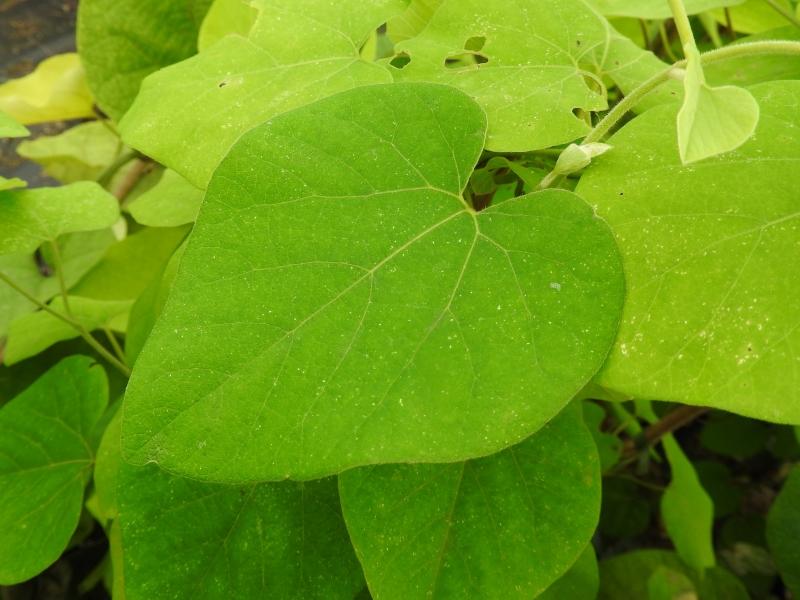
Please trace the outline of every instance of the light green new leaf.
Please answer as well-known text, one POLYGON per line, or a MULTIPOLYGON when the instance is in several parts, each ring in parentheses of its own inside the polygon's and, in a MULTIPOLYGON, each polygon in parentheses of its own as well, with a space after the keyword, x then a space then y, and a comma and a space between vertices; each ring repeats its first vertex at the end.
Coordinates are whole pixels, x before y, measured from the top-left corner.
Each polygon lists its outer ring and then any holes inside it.
MULTIPOLYGON (((10 324, 4 355, 5 364, 12 365, 41 352, 57 342, 75 338, 80 335, 76 327, 43 310, 21 316, 10 324)), ((127 316, 133 301, 104 301, 70 295, 68 299, 70 309, 75 320, 82 324, 87 331, 104 328, 124 333, 127 323, 127 316)), ((61 314, 65 314, 63 298, 58 296, 50 303, 50 307, 61 314)))
POLYGON ((41 165, 46 174, 63 183, 70 183, 78 181, 95 179, 110 165, 123 148, 120 139, 103 123, 95 121, 77 125, 56 136, 43 136, 34 140, 22 142, 17 148, 18 154, 41 165))
POLYGON ((187 58, 195 53, 199 27, 212 0, 80 0, 77 24, 77 39, 80 56, 86 71, 88 81, 100 107, 115 120, 119 120, 132 103, 144 78, 159 69, 187 58))
POLYGON ((73 356, 62 361, 48 371, 24 392, 0 409, 0 584, 7 585, 27 580, 45 569, 61 555, 76 528, 81 512, 84 487, 91 474, 93 453, 88 440, 107 403, 107 382, 103 369, 87 357, 73 356))
POLYGON ((706 82, 698 50, 688 47, 684 48, 687 58, 687 64, 684 82, 684 100, 677 117, 677 134, 680 156, 683 163, 688 164, 731 151, 745 143, 754 134, 759 118, 759 104, 748 90, 734 86, 711 87, 706 82))
POLYGON ((362 60, 359 53, 360 46, 377 27, 406 7, 406 0, 299 0, 289 3, 259 1, 254 4, 261 12, 247 39, 236 35, 225 37, 195 57, 160 71, 144 80, 140 94, 119 126, 126 142, 181 174, 198 187, 205 189, 214 170, 236 140, 247 130, 280 113, 355 86, 390 81, 392 76, 382 67, 362 60))
MULTIPOLYGON (((28 253, 0 256, 0 272, 41 302, 45 302, 57 294, 60 289, 58 277, 53 272, 53 259, 51 248, 45 246, 42 251, 42 258, 49 268, 43 271, 38 265, 33 255, 28 253)), ((100 260, 106 250, 114 241, 114 237, 109 229, 99 231, 68 234, 58 239, 62 263, 63 275, 67 288, 71 287, 100 260)), ((7 284, 0 280, 0 337, 5 336, 11 322, 18 317, 35 310, 36 306, 7 284)))
POLYGON ((250 4, 249 0, 214 0, 209 9, 201 25, 198 36, 197 45, 201 52, 217 41, 228 35, 237 34, 246 38, 258 15, 258 11, 250 4))
POLYGON ((394 84, 357 88, 281 116, 244 135, 215 174, 184 256, 168 303, 138 361, 127 392, 123 422, 123 451, 134 462, 156 461, 165 469, 211 480, 238 481, 319 477, 356 466, 385 462, 464 460, 496 451, 523 440, 559 412, 600 366, 615 333, 624 287, 616 250, 607 228, 580 198, 567 191, 551 191, 511 199, 476 214, 460 195, 481 152, 487 124, 478 104, 454 88, 429 84, 394 84))
POLYGON ((94 116, 92 95, 87 86, 84 72, 77 54, 67 53, 48 57, 42 61, 30 75, 0 84, 0 109, 22 124, 28 124, 90 117, 94 116))
POLYGON ((689 579, 697 592, 697 597, 701 600, 747 600, 751 597, 742 583, 728 571, 719 567, 708 569, 701 575, 684 564, 675 553, 662 550, 640 550, 616 556, 600 562, 600 592, 597 600, 640 600, 649 598, 648 588, 651 584, 652 577, 660 570, 665 569, 679 573, 689 579))
POLYGON ((24 253, 33 253, 41 243, 54 240, 65 233, 103 229, 111 226, 119 217, 118 201, 100 186, 92 182, 81 182, 57 188, 43 188, 5 191, 0 193, 0 255, 24 253))
POLYGON ((541 594, 536 596, 537 600, 596 599, 599 588, 599 570, 597 560, 593 546, 589 544, 571 568, 541 594))
POLYGON ((677 443, 672 435, 668 435, 663 438, 663 447, 670 465, 671 477, 670 483, 661 499, 661 515, 666 529, 679 555, 688 566, 700 572, 715 565, 715 560, 712 536, 714 513, 713 503, 703 488, 692 464, 677 443))
POLYGON ((599 378, 599 384, 628 396, 711 406, 770 421, 800 423, 800 361, 795 350, 800 341, 800 285, 793 266, 800 263, 800 219, 800 167, 800 81, 763 84, 751 89, 761 105, 761 117, 756 136, 735 152, 684 168, 675 151, 675 132, 664 126, 675 116, 674 108, 656 108, 635 119, 610 140, 615 149, 596 160, 584 175, 577 189, 611 225, 623 255, 628 289, 623 319, 616 344, 599 378))
MULTIPOLYGON (((667 0, 589 0, 588 3, 596 8, 601 14, 611 17, 630 17, 640 19, 667 19, 673 17, 667 0)), ((698 14, 712 9, 742 4, 746 0, 682 0, 687 14, 698 14)))
POLYGON ((124 560, 125 595, 127 600, 175 599, 210 600, 273 598, 301 600, 351 600, 365 584, 348 538, 340 510, 335 479, 328 479, 305 483, 286 482, 259 484, 243 487, 209 484, 171 476, 152 466, 137 468, 123 463, 119 475, 118 498, 124 560))
POLYGON ((800 595, 800 466, 795 466, 782 488, 768 514, 766 533, 769 547, 785 584, 795 595, 800 595))
POLYGON ((0 138, 12 138, 25 137, 30 135, 29 129, 19 123, 13 118, 2 110, 0 110, 0 138))
POLYGON ((170 169, 166 169, 156 184, 128 205, 128 209, 136 221, 144 225, 154 227, 172 227, 192 223, 196 218, 203 196, 203 191, 195 187, 179 174, 170 169))
POLYGON ((585 548, 596 527, 600 508, 600 475, 598 458, 591 435, 582 422, 579 405, 573 405, 529 439, 500 453, 481 459, 444 465, 385 465, 351 470, 339 475, 341 502, 347 526, 373 596, 385 600, 470 598, 529 599, 544 591, 569 569, 585 548))

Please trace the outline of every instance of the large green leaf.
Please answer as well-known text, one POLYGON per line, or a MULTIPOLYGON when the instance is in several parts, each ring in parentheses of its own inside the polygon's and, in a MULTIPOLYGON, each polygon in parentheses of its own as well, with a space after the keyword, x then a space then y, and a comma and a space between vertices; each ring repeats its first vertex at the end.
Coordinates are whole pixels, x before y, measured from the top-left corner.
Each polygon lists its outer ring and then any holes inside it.
POLYGON ((787 20, 774 6, 778 6, 791 14, 793 9, 790 0, 747 0, 744 4, 731 8, 728 15, 722 10, 714 10, 712 13, 714 17, 721 25, 727 26, 729 19, 736 31, 747 33, 758 33, 786 25, 787 20))
POLYGON ((715 565, 715 560, 712 533, 714 517, 714 505, 701 484, 693 465, 684 453, 671 434, 663 438, 663 445, 670 467, 671 475, 670 482, 661 499, 661 513, 664 525, 679 555, 688 566, 700 572, 704 569, 715 565))
POLYGON ((142 80, 154 71, 187 58, 196 52, 196 42, 201 22, 212 0, 81 0, 78 13, 77 36, 79 50, 89 83, 99 106, 115 120, 119 120, 130 106, 137 94, 142 80))
POLYGON ((15 190, 0 192, 0 255, 31 253, 43 242, 56 240, 60 236, 67 233, 103 229, 111 226, 119 217, 118 201, 94 182, 81 182, 57 188, 47 188, 15 190))
POLYGON ((393 74, 398 81, 419 80, 451 84, 474 96, 489 115, 488 149, 514 152, 548 147, 573 140, 588 132, 589 125, 573 113, 575 108, 591 111, 606 108, 606 100, 599 84, 599 75, 607 74, 614 78, 619 74, 626 83, 630 81, 629 69, 640 69, 639 61, 659 61, 616 33, 607 21, 580 0, 456 0, 444 0, 432 15, 428 24, 416 37, 398 44, 396 50, 406 61, 393 60, 393 74))
POLYGON ((795 595, 800 595, 800 466, 795 466, 770 510, 768 515, 766 532, 770 550, 786 585, 795 595))
POLYGON ((676 115, 673 108, 654 109, 637 118, 610 140, 616 149, 595 160, 576 188, 611 225, 623 255, 628 291, 620 334, 599 380, 602 385, 634 397, 659 399, 717 407, 766 420, 800 423, 800 369, 795 348, 800 341, 800 285, 793 266, 800 261, 798 241, 800 201, 796 192, 800 185, 800 114, 794 109, 800 101, 800 81, 756 85, 752 90, 761 107, 762 116, 755 137, 735 152, 686 167, 681 165, 675 149, 675 131, 665 125, 676 115))
POLYGON ((43 570, 60 556, 76 528, 81 512, 84 487, 91 474, 93 454, 89 441, 92 430, 102 414, 107 402, 107 382, 103 369, 87 357, 73 356, 58 363, 24 392, 0 410, 0 584, 10 584, 26 580, 43 570))
POLYGON ((318 477, 355 466, 384 462, 464 460, 496 451, 523 440, 559 412, 602 363, 616 329, 624 287, 617 254, 609 231, 580 198, 567 191, 550 191, 512 199, 475 214, 460 194, 481 151, 485 133, 485 116, 473 101, 454 88, 429 84, 395 84, 357 88, 276 118, 244 136, 217 171, 182 260, 172 294, 137 363, 128 389, 123 420, 123 450, 133 462, 158 461, 164 468, 210 480, 237 481, 318 477))
MULTIPOLYGON (((630 17, 642 19, 664 19, 671 18, 672 14, 667 0, 589 0, 589 4, 594 6, 598 11, 607 16, 620 17, 630 17)), ((744 3, 746 0, 684 0, 683 3, 688 14, 695 14, 722 7, 732 6, 744 3)))
POLYGON ((444 0, 411 0, 407 9, 387 22, 387 33, 392 41, 396 43, 414 37, 424 30, 435 11, 440 7, 444 0))
POLYGON ((500 453, 481 459, 444 465, 387 465, 350 470, 339 475, 341 500, 347 526, 373 596, 382 600, 457 598, 531 599, 552 584, 577 560, 591 538, 597 524, 600 505, 600 478, 599 463, 592 436, 583 424, 579 404, 571 406, 529 439, 500 453))
POLYGON ((653 577, 659 577, 659 573, 666 569, 681 574, 690 580, 695 589, 695 597, 704 600, 748 600, 750 596, 742 583, 729 572, 719 567, 708 569, 701 575, 696 571, 686 566, 675 553, 662 550, 640 550, 616 556, 600 562, 600 592, 597 600, 642 600, 648 598, 648 588, 654 585, 653 577))
MULTIPOLYGON (((40 267, 32 254, 26 253, 0 256, 0 272, 40 301, 45 302, 57 294, 60 290, 58 278, 53 271, 53 258, 50 249, 45 247, 42 253, 43 262, 40 267)), ((109 229, 96 231, 68 234, 58 239, 65 283, 68 288, 72 286, 99 261, 106 250, 114 241, 114 237, 109 229)), ((0 337, 5 336, 9 325, 15 318, 35 310, 36 306, 4 282, 0 282, 0 337)))
POLYGON ((195 57, 154 74, 145 80, 140 94, 120 125, 124 140, 183 175, 198 187, 205 188, 215 168, 236 140, 247 130, 280 113, 354 86, 391 81, 391 76, 384 68, 361 60, 358 49, 371 32, 388 19, 404 10, 407 0, 299 0, 290 3, 259 0, 254 4, 261 12, 248 38, 235 35, 225 37, 195 57))
POLYGON ((210 600, 273 598, 304 600, 351 600, 363 585, 363 577, 349 541, 339 506, 336 482, 332 479, 303 483, 288 482, 260 484, 241 487, 209 484, 173 477, 152 466, 136 468, 123 463, 119 476, 118 497, 124 559, 125 592, 127 600, 174 599, 210 600))

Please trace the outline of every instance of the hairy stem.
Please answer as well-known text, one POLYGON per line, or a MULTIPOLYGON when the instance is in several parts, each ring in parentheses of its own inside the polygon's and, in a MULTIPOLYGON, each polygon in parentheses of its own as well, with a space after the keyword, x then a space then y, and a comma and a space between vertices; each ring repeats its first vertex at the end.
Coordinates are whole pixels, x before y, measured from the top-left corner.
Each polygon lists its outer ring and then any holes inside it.
POLYGON ((696 45, 689 18, 682 0, 668 0, 675 24, 677 30, 683 47, 696 49, 696 45))
MULTIPOLYGON (((641 84, 616 105, 604 117, 584 139, 583 143, 597 142, 602 140, 616 124, 646 96, 669 80, 676 69, 682 68, 687 64, 685 59, 676 62, 671 66, 655 75, 641 84)), ((735 58, 768 54, 787 54, 800 56, 800 42, 792 41, 762 41, 738 44, 717 49, 701 54, 700 58, 704 65, 735 58)))

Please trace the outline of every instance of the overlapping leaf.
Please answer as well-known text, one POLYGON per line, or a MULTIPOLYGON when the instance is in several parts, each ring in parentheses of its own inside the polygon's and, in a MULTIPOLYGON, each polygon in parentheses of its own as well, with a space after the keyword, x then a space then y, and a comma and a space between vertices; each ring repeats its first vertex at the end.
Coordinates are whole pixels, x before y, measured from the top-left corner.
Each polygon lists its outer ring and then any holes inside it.
POLYGON ((81 182, 57 188, 44 188, 25 190, 12 190, 0 192, 0 255, 33 253, 41 243, 55 240, 61 235, 74 232, 98 230, 109 227, 117 220, 119 213, 116 199, 94 182, 81 182))
POLYGON ((318 477, 358 465, 401 461, 455 461, 484 455, 521 441, 557 414, 601 365, 616 329, 623 284, 616 250, 608 230, 581 199, 567 191, 551 191, 508 200, 477 214, 459 196, 481 151, 486 127, 482 110, 459 90, 430 83, 361 87, 276 118, 244 136, 216 173, 185 253, 168 303, 134 369, 125 404, 122 448, 133 462, 156 461, 167 469, 210 480, 237 481, 318 477))
POLYGON ((348 538, 339 506, 335 479, 328 479, 305 483, 288 482, 259 484, 241 487, 209 484, 173 477, 152 466, 137 468, 123 464, 119 477, 118 497, 124 567, 125 595, 128 600, 176 599, 280 598, 302 600, 351 600, 363 586, 363 578, 348 538))
POLYGON ((391 81, 391 75, 382 67, 363 61, 359 54, 360 46, 377 27, 405 8, 407 0, 345 0, 333 3, 326 0, 303 0, 289 3, 260 0, 254 4, 261 12, 248 37, 227 36, 195 57, 146 78, 139 96, 120 126, 126 141, 184 176, 198 187, 205 188, 214 169, 239 136, 261 122, 280 113, 354 86, 391 81))
POLYGON ((87 357, 75 356, 64 360, 50 370, 25 391, 0 410, 0 584, 11 584, 27 580, 46 568, 60 556, 76 528, 81 511, 84 487, 90 476, 93 456, 89 441, 92 429, 100 418, 107 402, 107 382, 103 369, 87 357))
POLYGON ((152 72, 187 58, 195 53, 199 27, 212 0, 80 0, 77 28, 79 53, 87 74, 88 81, 99 106, 115 120, 119 120, 130 106, 137 94, 142 80, 152 72))
POLYGON ((23 77, 10 80, 0 84, 0 108, 21 124, 30 124, 88 117, 94 116, 92 97, 87 85, 85 74, 77 54, 67 53, 50 56, 37 65, 34 71, 23 77))
POLYGON ((737 151, 684 168, 675 151, 675 133, 663 125, 676 114, 670 108, 648 111, 611 139, 615 150, 596 160, 581 180, 578 190, 611 225, 622 251, 628 286, 628 296, 618 340, 599 380, 607 387, 632 396, 714 406, 758 418, 782 422, 800 423, 800 366, 796 349, 800 339, 800 290, 794 267, 800 260, 799 234, 800 118, 795 108, 800 100, 800 81, 764 84, 751 88, 761 107, 761 119, 755 136, 737 151))
POLYGON ((352 470, 339 475, 341 500, 348 529, 374 598, 403 600, 453 598, 532 599, 556 581, 578 559, 596 528, 600 505, 600 481, 599 462, 591 435, 581 421, 580 405, 573 405, 528 440, 490 457, 445 465, 386 465, 352 470))
POLYGON ((606 20, 580 0, 542 0, 532 3, 527 0, 444 0, 419 35, 396 46, 398 57, 405 57, 405 62, 393 61, 393 74, 397 81, 422 80, 453 85, 473 96, 489 115, 489 135, 486 146, 491 150, 515 152, 547 147, 571 141, 588 132, 588 122, 573 115, 575 109, 590 111, 605 109, 606 101, 601 76, 607 74, 627 90, 634 81, 647 78, 635 76, 644 66, 657 69, 660 61, 615 32, 606 20))

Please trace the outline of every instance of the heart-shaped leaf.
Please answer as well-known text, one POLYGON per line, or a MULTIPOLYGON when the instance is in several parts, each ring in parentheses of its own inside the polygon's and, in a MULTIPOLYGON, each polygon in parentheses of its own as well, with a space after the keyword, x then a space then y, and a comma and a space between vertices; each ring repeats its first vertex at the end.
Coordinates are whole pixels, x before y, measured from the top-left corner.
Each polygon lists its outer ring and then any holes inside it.
POLYGON ((800 103, 800 81, 785 81, 751 87, 762 109, 757 134, 738 150, 691 166, 682 166, 675 150, 675 131, 663 125, 675 115, 674 108, 653 109, 631 122, 609 141, 616 150, 596 159, 585 173, 577 189, 611 225, 623 255, 628 289, 622 325, 614 348, 598 379, 601 384, 624 395, 711 406, 766 420, 800 424, 800 371, 796 349, 800 343, 800 285, 795 268, 800 262, 800 247, 797 242, 800 229, 800 113, 795 109, 800 103))
POLYGON ((624 288, 620 265, 610 232, 579 197, 567 191, 550 191, 508 200, 476 214, 460 195, 482 150, 487 121, 479 106, 459 90, 431 83, 361 87, 279 117, 243 136, 216 173, 184 255, 166 308, 138 360, 128 389, 123 420, 123 449, 136 464, 154 460, 167 469, 209 480, 236 481, 319 477, 355 466, 385 462, 462 460, 494 452, 524 439, 558 413, 599 367, 614 336, 624 288))
POLYGON ((706 83, 699 55, 696 49, 685 48, 688 60, 684 82, 684 99, 683 104, 677 116, 677 131, 680 156, 683 163, 688 164, 731 151, 745 143, 754 134, 759 118, 759 105, 748 90, 734 86, 711 87, 706 83))
POLYGON ((385 600, 477 598, 531 599, 555 582, 577 559, 595 532, 600 508, 600 465, 592 437, 582 422, 579 403, 569 407, 529 439, 502 452, 486 458, 444 465, 386 465, 350 470, 339 476, 342 507, 348 528, 373 596, 385 600))
POLYGON ((383 67, 362 61, 358 48, 373 30, 406 7, 406 0, 297 0, 290 3, 259 0, 253 4, 261 12, 248 37, 227 36, 193 58, 162 70, 144 80, 141 91, 119 127, 126 142, 172 168, 198 187, 205 189, 213 171, 236 140, 247 130, 280 113, 354 86, 391 81, 391 76, 383 67), (162 134, 167 128, 171 135, 162 134))
POLYGON ((78 523, 82 507, 84 488, 91 475, 93 452, 89 444, 92 430, 105 409, 108 393, 106 377, 102 369, 87 357, 73 356, 58 363, 21 394, 0 410, 0 584, 12 584, 27 580, 54 562, 65 549, 78 523))

